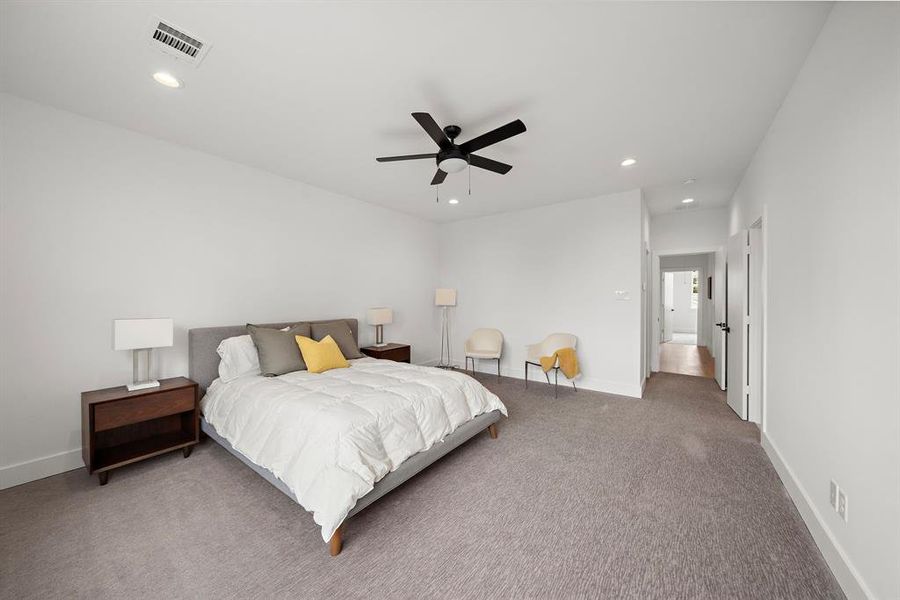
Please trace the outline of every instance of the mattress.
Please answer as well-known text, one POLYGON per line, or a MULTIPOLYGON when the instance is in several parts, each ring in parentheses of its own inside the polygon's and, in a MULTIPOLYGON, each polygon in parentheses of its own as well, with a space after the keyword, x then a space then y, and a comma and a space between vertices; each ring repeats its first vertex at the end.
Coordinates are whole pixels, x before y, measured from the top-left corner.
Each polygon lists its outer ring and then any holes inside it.
POLYGON ((272 474, 313 517, 321 527, 323 539, 327 541, 358 502, 371 491, 377 482, 400 467, 409 457, 427 451, 474 418, 495 411, 508 414, 501 400, 477 381, 462 373, 382 360, 364 358, 351 361, 351 367, 318 374, 301 371, 272 378, 248 375, 226 383, 214 380, 201 403, 204 419, 235 451, 272 474))

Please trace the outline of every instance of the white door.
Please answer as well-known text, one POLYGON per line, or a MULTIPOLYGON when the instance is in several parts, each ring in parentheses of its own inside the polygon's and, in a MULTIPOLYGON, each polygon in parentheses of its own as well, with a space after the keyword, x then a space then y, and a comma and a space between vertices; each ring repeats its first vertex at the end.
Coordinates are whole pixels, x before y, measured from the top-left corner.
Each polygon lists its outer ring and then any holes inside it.
POLYGON ((748 416, 748 406, 746 390, 746 363, 747 359, 746 344, 746 325, 748 310, 747 290, 748 232, 745 230, 731 237, 728 241, 726 267, 726 279, 727 293, 726 297, 727 313, 726 327, 727 335, 727 370, 726 374, 727 402, 740 418, 746 420, 748 416))
POLYGON ((726 257, 724 250, 718 250, 715 255, 715 264, 713 286, 713 299, 716 325, 712 330, 713 341, 716 351, 715 376, 721 390, 726 390, 726 377, 727 335, 721 324, 727 322, 726 309, 726 290, 725 279, 726 269, 725 265, 726 257))
POLYGON ((663 312, 664 316, 663 337, 663 342, 667 342, 671 340, 674 329, 675 305, 675 273, 669 272, 663 274, 664 283, 663 290, 663 312))
POLYGON ((763 383, 762 373, 763 315, 762 306, 763 296, 762 283, 763 279, 762 268, 763 251, 762 242, 762 229, 752 227, 749 231, 748 248, 748 274, 747 279, 748 285, 747 340, 745 344, 749 358, 745 361, 747 369, 746 377, 748 401, 748 419, 758 424, 762 424, 762 403, 763 383))

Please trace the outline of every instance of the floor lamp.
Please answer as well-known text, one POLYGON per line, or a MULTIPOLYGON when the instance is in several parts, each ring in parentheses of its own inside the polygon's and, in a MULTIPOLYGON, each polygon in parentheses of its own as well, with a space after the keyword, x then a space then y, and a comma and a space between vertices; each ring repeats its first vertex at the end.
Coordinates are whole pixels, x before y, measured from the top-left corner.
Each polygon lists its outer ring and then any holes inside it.
POLYGON ((451 369, 454 368, 452 363, 450 345, 449 316, 449 307, 456 306, 457 300, 457 294, 455 289, 443 288, 435 289, 435 305, 441 307, 442 311, 442 328, 441 351, 441 357, 440 362, 437 366, 441 368, 451 369), (444 354, 446 348, 447 362, 444 362, 444 354))

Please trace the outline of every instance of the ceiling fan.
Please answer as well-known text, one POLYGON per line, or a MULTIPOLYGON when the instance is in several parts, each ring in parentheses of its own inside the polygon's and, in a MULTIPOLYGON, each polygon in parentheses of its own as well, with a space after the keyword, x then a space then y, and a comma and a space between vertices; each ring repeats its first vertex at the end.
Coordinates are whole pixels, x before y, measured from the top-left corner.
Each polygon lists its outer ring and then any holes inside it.
POLYGON ((454 141, 462 131, 458 125, 449 125, 441 129, 429 113, 415 111, 412 116, 438 145, 440 149, 437 153, 407 155, 375 158, 379 162, 386 162, 435 158, 438 167, 430 185, 437 185, 443 182, 448 173, 459 172, 469 165, 505 175, 513 166, 473 154, 476 151, 527 131, 524 123, 519 119, 458 145, 454 141))

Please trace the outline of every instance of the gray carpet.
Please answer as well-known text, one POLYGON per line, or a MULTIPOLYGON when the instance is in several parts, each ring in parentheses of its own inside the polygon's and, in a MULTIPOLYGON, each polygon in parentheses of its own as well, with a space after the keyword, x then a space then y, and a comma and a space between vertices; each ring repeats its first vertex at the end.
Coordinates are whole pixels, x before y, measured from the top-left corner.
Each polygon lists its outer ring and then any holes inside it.
POLYGON ((480 378, 508 404, 511 417, 501 422, 499 440, 480 435, 347 523, 344 553, 331 559, 311 516, 211 441, 200 445, 188 460, 175 453, 114 472, 104 488, 81 469, 0 492, 0 597, 5 598, 327 598, 632 598, 636 599, 839 598, 844 597, 759 444, 755 426, 738 421, 711 379, 662 374, 652 377, 643 401, 561 387, 558 401, 544 383, 524 390, 520 380, 480 378))

